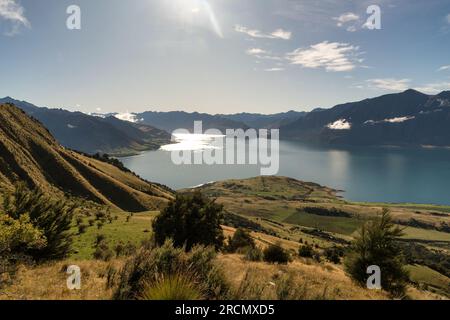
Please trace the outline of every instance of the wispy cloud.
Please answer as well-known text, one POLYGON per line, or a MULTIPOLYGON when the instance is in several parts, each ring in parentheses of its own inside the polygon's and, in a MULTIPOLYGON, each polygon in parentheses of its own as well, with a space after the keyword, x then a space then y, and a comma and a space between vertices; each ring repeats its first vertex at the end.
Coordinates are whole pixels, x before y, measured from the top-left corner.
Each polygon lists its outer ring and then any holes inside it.
POLYGON ((262 31, 255 29, 250 29, 246 27, 240 25, 236 25, 233 29, 237 32, 246 34, 251 37, 256 38, 277 39, 287 40, 291 39, 292 35, 292 32, 281 29, 281 28, 274 31, 270 33, 263 33, 262 31))
POLYGON ((306 49, 299 48, 287 54, 287 58, 293 65, 300 65, 306 68, 323 68, 328 71, 337 72, 350 71, 357 67, 358 62, 359 63, 363 61, 357 57, 360 55, 358 46, 354 46, 346 43, 331 42, 326 41, 313 45, 306 49))
POLYGON ((450 23, 450 13, 446 16, 446 20, 449 25, 450 23))
POLYGON ((356 21, 358 21, 360 18, 357 14, 350 12, 342 14, 341 15, 337 17, 332 17, 334 18, 332 19, 337 21, 337 26, 341 27, 345 24, 349 22, 356 21))
POLYGON ((445 66, 442 66, 437 70, 440 71, 450 70, 450 65, 443 65, 445 66))
POLYGON ((388 91, 402 91, 412 88, 423 93, 430 94, 435 94, 439 93, 443 91, 450 90, 450 82, 445 82, 429 83, 417 86, 413 86, 410 79, 381 78, 383 79, 370 79, 366 81, 369 88, 373 88, 380 89, 388 91))
POLYGON ((278 67, 273 67, 275 68, 270 68, 264 69, 264 71, 269 72, 276 72, 283 71, 286 69, 278 67))
POLYGON ((246 54, 254 57, 260 59, 271 60, 275 60, 279 61, 283 60, 282 58, 272 54, 271 52, 260 48, 251 48, 246 51, 246 54))
POLYGON ((24 8, 14 0, 0 0, 0 20, 6 20, 12 23, 12 29, 5 34, 12 35, 16 34, 21 26, 30 27, 30 24, 24 13, 24 8))
POLYGON ((267 52, 268 51, 258 48, 252 48, 250 49, 249 49, 245 52, 249 55, 255 55, 266 54, 267 52))
POLYGON ((389 91, 404 91, 408 89, 410 85, 411 81, 410 79, 405 79, 385 78, 381 78, 377 79, 371 79, 367 80, 369 87, 389 91))
POLYGON ((430 83, 419 87, 415 87, 414 89, 424 93, 431 94, 437 94, 443 91, 445 91, 450 90, 450 82, 441 82, 437 83, 430 83))

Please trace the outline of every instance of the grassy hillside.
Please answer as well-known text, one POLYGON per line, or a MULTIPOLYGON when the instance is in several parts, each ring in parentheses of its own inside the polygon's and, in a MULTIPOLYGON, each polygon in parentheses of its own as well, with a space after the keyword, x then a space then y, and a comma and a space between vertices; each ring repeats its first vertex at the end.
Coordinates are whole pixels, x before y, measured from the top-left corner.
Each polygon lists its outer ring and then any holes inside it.
POLYGON ((106 117, 98 117, 79 112, 72 112, 61 109, 51 109, 38 107, 25 101, 20 101, 7 97, 0 100, 0 104, 9 103, 16 105, 29 115, 39 120, 63 146, 72 149, 91 154, 98 153, 107 153, 111 155, 123 155, 136 154, 145 150, 149 150, 158 149, 161 145, 169 143, 171 138, 170 134, 164 131, 148 125, 134 123, 120 120, 112 116, 106 117))
MULTIPOLYGON (((284 177, 259 177, 250 179, 228 180, 205 185, 197 188, 223 205, 227 214, 227 224, 235 227, 242 226, 253 230, 253 236, 262 244, 274 243, 280 239, 285 247, 295 251, 299 246, 299 242, 312 244, 320 251, 333 246, 340 246, 345 248, 357 229, 370 219, 380 214, 383 208, 389 208, 395 222, 404 228, 404 235, 402 241, 411 262, 418 261, 422 264, 410 268, 413 278, 419 284, 440 293, 450 294, 450 287, 448 287, 450 258, 450 215, 446 206, 394 205, 375 203, 355 203, 346 201, 336 195, 336 191, 313 183, 307 183, 284 177), (434 276, 423 276, 424 270, 432 271, 434 276), (411 246, 418 247, 421 251, 412 251, 411 246)), ((186 189, 181 192, 190 192, 194 189, 186 189)))
POLYGON ((27 116, 23 111, 12 105, 6 104, 0 106, 0 177, 0 187, 10 189, 14 183, 21 181, 26 183, 30 187, 36 187, 55 194, 60 194, 64 193, 130 211, 143 211, 161 208, 172 196, 171 191, 158 185, 144 181, 133 174, 108 163, 89 157, 67 149, 61 146, 41 123, 27 116))

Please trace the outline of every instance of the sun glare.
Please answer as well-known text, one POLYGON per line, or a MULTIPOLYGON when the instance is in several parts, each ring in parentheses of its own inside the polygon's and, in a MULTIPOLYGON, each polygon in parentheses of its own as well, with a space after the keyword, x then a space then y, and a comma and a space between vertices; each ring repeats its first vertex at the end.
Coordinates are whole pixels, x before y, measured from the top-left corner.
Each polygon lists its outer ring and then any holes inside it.
POLYGON ((193 25, 201 26, 205 26, 211 29, 215 34, 221 38, 223 38, 223 34, 220 25, 213 8, 207 0, 174 0, 172 3, 174 6, 173 10, 175 10, 176 14, 183 23, 187 23, 193 25))

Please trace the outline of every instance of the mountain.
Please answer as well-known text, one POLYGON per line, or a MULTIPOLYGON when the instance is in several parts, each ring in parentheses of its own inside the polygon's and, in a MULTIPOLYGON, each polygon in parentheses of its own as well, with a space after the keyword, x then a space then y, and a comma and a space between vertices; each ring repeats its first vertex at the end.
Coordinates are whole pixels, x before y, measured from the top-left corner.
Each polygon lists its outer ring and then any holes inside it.
POLYGON ((440 146, 450 146, 450 91, 431 96, 411 89, 401 93, 385 95, 378 97, 357 102, 338 105, 330 109, 311 112, 295 121, 280 128, 280 134, 282 138, 299 140, 318 143, 342 145, 382 145, 415 146, 427 145, 440 146))
POLYGON ((97 202, 106 204, 129 211, 155 210, 161 208, 172 196, 172 191, 162 186, 144 181, 128 171, 101 160, 90 157, 62 147, 44 126, 37 120, 29 116, 22 110, 11 104, 1 104, 0 109, 0 188, 11 188, 14 183, 22 181, 32 188, 36 187, 56 195, 62 192, 97 202))
POLYGON ((189 113, 181 111, 165 112, 160 112, 146 111, 146 112, 135 114, 137 119, 139 119, 140 123, 146 124, 168 132, 172 132, 177 129, 186 129, 192 132, 194 125, 194 121, 202 121, 203 131, 210 129, 217 129, 225 133, 226 129, 248 129, 247 125, 241 122, 226 118, 219 115, 213 115, 202 113, 189 113))
POLYGON ((307 112, 303 112, 289 111, 289 112, 273 114, 268 115, 264 114, 252 113, 243 113, 228 115, 217 115, 221 117, 243 123, 245 123, 249 128, 259 129, 263 128, 268 129, 277 129, 290 123, 293 122, 307 114, 307 112))
POLYGON ((170 135, 166 132, 147 125, 123 121, 111 116, 102 118, 89 115, 79 112, 72 112, 61 109, 51 109, 38 107, 25 101, 20 101, 8 97, 0 99, 0 103, 11 103, 17 106, 23 110, 29 115, 41 121, 50 131, 55 138, 65 147, 91 154, 98 153, 106 153, 114 155, 130 154, 145 150, 156 149, 170 141, 170 135))

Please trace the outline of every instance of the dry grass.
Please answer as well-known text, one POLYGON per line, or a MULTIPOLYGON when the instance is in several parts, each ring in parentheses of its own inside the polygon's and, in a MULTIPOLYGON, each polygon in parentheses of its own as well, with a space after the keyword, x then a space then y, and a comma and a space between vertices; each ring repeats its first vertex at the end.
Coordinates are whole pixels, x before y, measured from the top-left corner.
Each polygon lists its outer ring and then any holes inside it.
POLYGON ((266 287, 263 293, 263 298, 270 299, 276 299, 276 291, 279 280, 293 275, 293 286, 302 290, 301 294, 303 299, 317 299, 350 300, 373 299, 380 300, 389 299, 388 295, 384 292, 367 290, 356 285, 346 276, 342 269, 329 264, 319 264, 315 263, 310 260, 296 260, 286 266, 269 264, 261 262, 252 262, 244 261, 240 255, 221 255, 217 260, 223 267, 234 289, 238 290, 247 273, 252 273, 251 278, 266 287))
POLYGON ((110 299, 112 295, 112 289, 107 289, 107 278, 106 276, 109 264, 120 270, 123 261, 118 260, 111 262, 93 261, 81 261, 75 262, 71 261, 61 262, 39 266, 34 268, 21 267, 14 280, 14 284, 0 290, 0 300, 98 300, 110 299), (69 275, 66 274, 67 267, 72 264, 78 265, 81 270, 81 290, 69 290, 66 283, 69 275))

